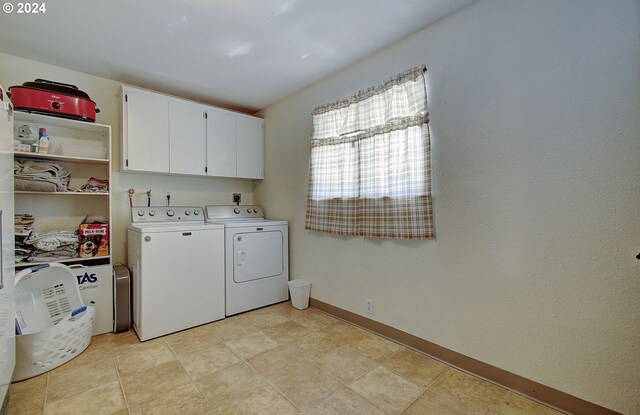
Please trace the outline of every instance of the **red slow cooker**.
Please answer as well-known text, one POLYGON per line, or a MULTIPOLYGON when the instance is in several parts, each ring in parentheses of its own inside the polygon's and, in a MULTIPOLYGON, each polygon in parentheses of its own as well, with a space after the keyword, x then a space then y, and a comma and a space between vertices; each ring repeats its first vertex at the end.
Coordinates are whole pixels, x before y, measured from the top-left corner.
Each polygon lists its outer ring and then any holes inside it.
POLYGON ((90 99, 86 93, 80 90, 74 85, 67 84, 41 79, 37 79, 33 82, 26 82, 21 86, 13 86, 9 88, 9 94, 15 110, 37 113, 91 122, 95 122, 96 114, 100 112, 96 107, 96 103, 90 99))

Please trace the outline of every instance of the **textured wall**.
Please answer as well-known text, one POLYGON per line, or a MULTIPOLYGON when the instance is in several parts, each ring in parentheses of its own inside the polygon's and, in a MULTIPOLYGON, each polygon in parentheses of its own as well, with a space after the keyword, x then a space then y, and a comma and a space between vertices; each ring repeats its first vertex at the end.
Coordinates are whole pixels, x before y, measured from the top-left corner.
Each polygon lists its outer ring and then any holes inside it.
POLYGON ((271 217, 290 220, 291 277, 312 280, 312 297, 365 316, 365 297, 375 300, 374 319, 456 351, 587 400, 627 414, 640 413, 640 322, 640 262, 633 258, 640 250, 640 158, 640 8, 638 1, 534 1, 485 0, 468 7, 356 65, 266 109, 266 180, 256 185, 254 196, 271 217), (303 229, 312 110, 315 106, 344 97, 413 66, 424 63, 428 66, 437 240, 410 242, 337 237, 308 232, 303 229))

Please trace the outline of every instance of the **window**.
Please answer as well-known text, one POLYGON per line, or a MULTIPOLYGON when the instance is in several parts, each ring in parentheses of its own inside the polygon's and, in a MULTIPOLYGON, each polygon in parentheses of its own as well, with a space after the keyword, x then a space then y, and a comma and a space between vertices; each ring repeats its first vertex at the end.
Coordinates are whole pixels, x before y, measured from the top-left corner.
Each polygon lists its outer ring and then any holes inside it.
POLYGON ((314 110, 305 229, 342 235, 355 235, 380 238, 411 239, 436 237, 433 222, 430 171, 430 142, 424 67, 416 67, 387 80, 383 84, 357 93, 346 99, 318 107, 314 110))

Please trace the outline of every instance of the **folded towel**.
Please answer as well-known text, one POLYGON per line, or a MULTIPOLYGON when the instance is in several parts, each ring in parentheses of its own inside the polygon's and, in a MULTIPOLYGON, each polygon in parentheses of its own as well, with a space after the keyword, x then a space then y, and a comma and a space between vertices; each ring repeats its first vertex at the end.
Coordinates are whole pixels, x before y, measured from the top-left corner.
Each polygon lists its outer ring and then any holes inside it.
POLYGON ((46 192, 56 192, 58 187, 56 183, 52 183, 48 181, 32 180, 27 180, 16 177, 14 179, 14 191, 23 191, 46 192))
POLYGON ((50 252, 55 251, 65 246, 69 246, 73 249, 77 250, 79 246, 77 233, 73 231, 53 231, 49 232, 33 233, 27 240, 25 243, 32 245, 40 252, 50 252))
POLYGON ((69 172, 65 170, 61 164, 53 161, 34 159, 28 159, 16 158, 14 161, 14 175, 16 179, 41 182, 53 183, 56 187, 56 191, 67 191, 69 182, 69 172))
POLYGON ((75 191, 84 192, 107 193, 109 192, 108 184, 108 180, 104 180, 91 177, 81 188, 75 191))

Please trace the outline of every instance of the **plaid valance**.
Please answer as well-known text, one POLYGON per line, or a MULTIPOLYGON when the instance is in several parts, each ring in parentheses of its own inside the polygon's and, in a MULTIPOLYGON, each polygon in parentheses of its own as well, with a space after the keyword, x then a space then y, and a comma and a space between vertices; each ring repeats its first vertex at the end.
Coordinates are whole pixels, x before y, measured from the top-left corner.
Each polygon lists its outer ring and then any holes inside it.
POLYGON ((313 128, 305 229, 345 235, 358 235, 371 237, 412 239, 434 237, 430 177, 430 143, 424 67, 416 67, 387 80, 382 84, 357 93, 346 99, 317 107, 313 113, 313 128))

